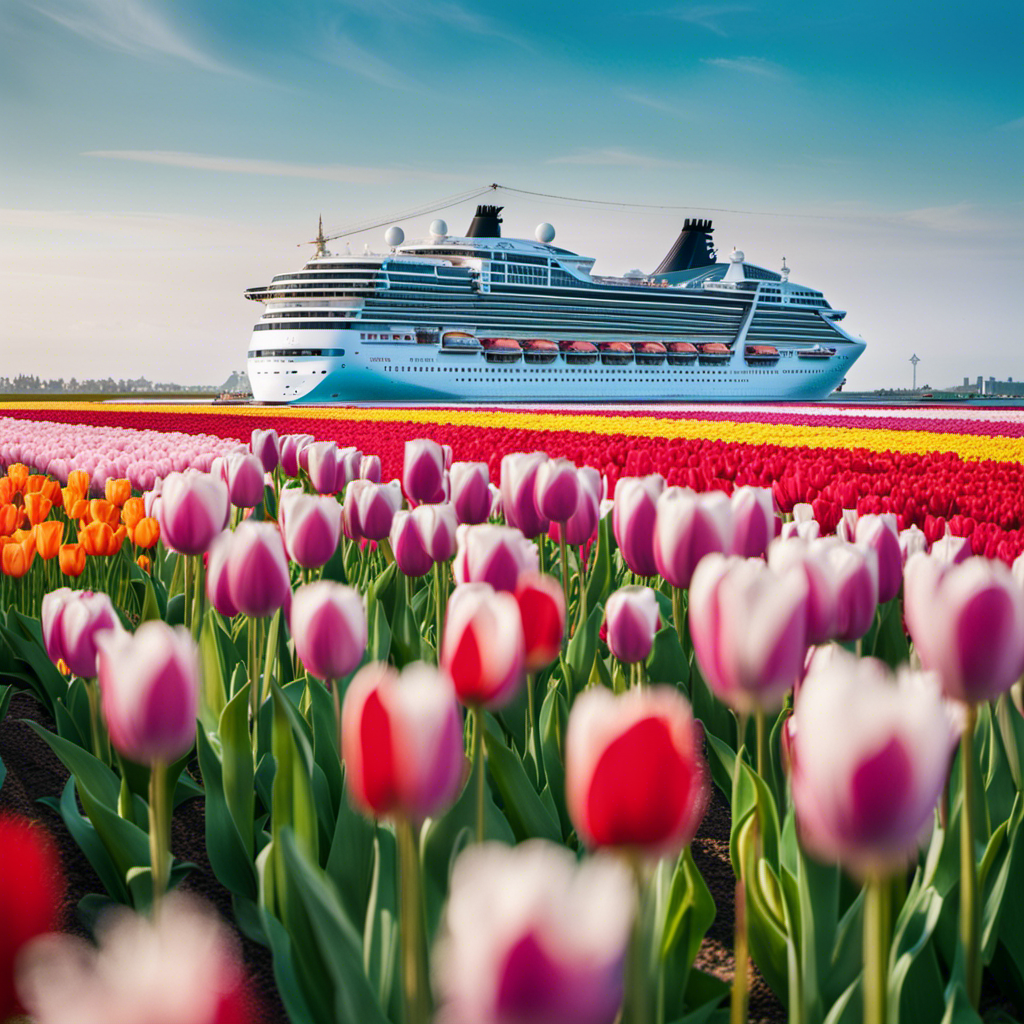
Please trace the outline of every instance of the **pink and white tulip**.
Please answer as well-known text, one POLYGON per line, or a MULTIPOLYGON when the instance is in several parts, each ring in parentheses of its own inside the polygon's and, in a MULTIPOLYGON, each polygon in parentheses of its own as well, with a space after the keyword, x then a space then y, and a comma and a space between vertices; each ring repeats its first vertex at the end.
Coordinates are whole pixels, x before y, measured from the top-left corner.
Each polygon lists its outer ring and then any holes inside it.
POLYGON ((446 457, 442 446, 432 440, 420 438, 405 442, 402 486, 406 496, 414 504, 433 504, 444 500, 444 481, 446 466, 446 457))
POLYGON ((427 548, 417 520, 410 511, 402 509, 396 512, 393 517, 389 538, 391 548, 399 570, 404 574, 411 577, 420 577, 426 575, 432 569, 434 562, 427 548))
POLYGON ((709 553, 728 551, 732 542, 732 508, 729 498, 723 492, 715 491, 701 494, 679 487, 671 487, 661 492, 656 503, 656 515, 653 534, 653 549, 656 568, 663 578, 676 587, 689 588, 693 573, 700 561, 709 553))
POLYGON ((184 473, 172 473, 164 478, 160 493, 158 513, 162 541, 172 550, 185 555, 195 555, 205 552, 214 539, 227 525, 231 509, 228 488, 224 481, 210 475, 192 471, 184 473))
POLYGON ((40 618, 45 648, 52 661, 63 659, 73 674, 83 678, 94 678, 97 674, 98 642, 102 632, 109 630, 124 630, 108 595, 102 592, 74 591, 67 588, 61 588, 44 595, 40 618))
POLYGON ((655 474, 640 478, 621 478, 616 486, 613 511, 613 531, 620 551, 628 567, 639 576, 654 576, 659 571, 654 552, 654 539, 656 523, 656 504, 664 489, 664 479, 659 475, 655 474))
POLYGON ((341 680, 359 666, 366 648, 368 636, 366 615, 361 595, 355 589, 330 581, 323 580, 297 588, 293 596, 290 611, 290 631, 295 643, 296 654, 310 673, 323 680, 341 680))
POLYGON ((308 568, 320 567, 326 564, 337 550, 341 534, 342 508, 333 497, 308 495, 299 490, 289 488, 282 491, 280 499, 279 522, 288 557, 299 565, 308 568))
POLYGON ((630 664, 644 661, 650 655, 659 622, 659 608, 655 593, 651 588, 640 586, 627 586, 617 590, 609 596, 605 609, 608 647, 619 661, 630 664))
POLYGON ((896 597, 902 584, 903 560, 895 513, 887 513, 880 515, 864 515, 859 518, 856 527, 856 542, 858 546, 876 553, 878 564, 878 603, 885 603, 896 597))
POLYGON ((231 534, 224 557, 228 588, 232 602, 240 612, 254 618, 269 617, 288 602, 291 596, 290 577, 287 557, 280 532, 273 523, 246 520, 231 534))
POLYGON ((276 430, 271 429, 267 430, 255 429, 251 432, 250 448, 253 454, 259 458, 265 473, 272 473, 280 463, 280 442, 276 430))
POLYGON ((417 524, 425 548, 433 562, 446 562, 456 554, 456 532, 459 524, 454 507, 449 503, 422 505, 413 510, 412 515, 417 524))
POLYGON ((450 471, 451 502, 454 507, 460 524, 478 524, 487 522, 491 513, 492 499, 489 484, 489 474, 487 462, 453 462, 450 471))
POLYGON ((730 499, 732 531, 732 542, 731 553, 743 557, 761 557, 765 555, 769 544, 776 536, 776 531, 780 521, 776 515, 772 491, 768 488, 744 486, 736 489, 730 499))
POLYGON ((486 524, 471 526, 459 526, 456 532, 457 551, 453 565, 454 576, 458 583, 487 583, 496 590, 514 592, 521 574, 539 571, 539 562, 536 546, 525 538, 518 529, 486 524))
POLYGON ((547 531, 550 522, 541 512, 536 503, 536 480, 540 466, 548 460, 544 452, 528 453, 512 453, 504 456, 501 465, 501 491, 503 512, 508 525, 521 531, 526 538, 532 539, 547 531))
POLYGON ((560 458, 546 460, 539 465, 535 482, 535 499, 538 510, 544 518, 556 523, 566 523, 575 513, 579 505, 581 486, 577 468, 571 460, 560 458))

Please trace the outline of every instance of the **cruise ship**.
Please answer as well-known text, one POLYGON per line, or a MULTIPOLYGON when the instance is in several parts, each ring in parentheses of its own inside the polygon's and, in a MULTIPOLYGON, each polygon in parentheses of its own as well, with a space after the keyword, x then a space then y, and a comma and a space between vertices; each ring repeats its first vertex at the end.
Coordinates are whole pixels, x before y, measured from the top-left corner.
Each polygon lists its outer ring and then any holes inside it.
POLYGON ((588 401, 822 400, 840 385, 865 344, 841 327, 845 312, 832 308, 821 292, 792 282, 784 258, 779 272, 747 262, 740 250, 718 261, 710 219, 687 219, 676 241, 654 272, 611 277, 592 274, 595 259, 553 245, 555 230, 550 224, 539 224, 534 240, 501 237, 501 206, 480 205, 465 236, 451 236, 443 220, 433 221, 427 241, 407 242, 400 226, 386 231, 386 254, 331 254, 321 228, 315 254, 298 272, 276 275, 268 285, 248 289, 245 297, 265 306, 248 347, 248 373, 255 401, 268 403, 588 401))

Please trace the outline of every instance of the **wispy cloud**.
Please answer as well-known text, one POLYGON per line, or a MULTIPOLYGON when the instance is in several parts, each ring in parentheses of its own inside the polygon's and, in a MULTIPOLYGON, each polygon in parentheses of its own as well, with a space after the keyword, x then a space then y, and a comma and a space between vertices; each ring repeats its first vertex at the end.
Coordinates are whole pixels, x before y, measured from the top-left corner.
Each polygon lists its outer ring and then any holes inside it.
POLYGON ((22 4, 78 36, 104 47, 141 58, 163 57, 178 60, 212 73, 245 76, 244 72, 230 66, 191 40, 164 16, 158 4, 147 0, 22 0, 22 4))
POLYGON ((635 104, 647 107, 676 118, 683 120, 690 120, 692 116, 678 107, 659 98, 629 90, 620 90, 619 94, 625 99, 635 104))
POLYGON ((409 90, 416 87, 416 83, 392 60, 386 60, 355 42, 351 35, 335 26, 327 30, 317 52, 322 59, 350 73, 363 78, 378 86, 394 90, 409 90))
POLYGON ((788 76, 787 70, 782 66, 774 62, 758 57, 737 57, 735 58, 701 58, 703 63, 731 72, 768 78, 780 79, 788 76))
POLYGON ((321 165, 293 163, 262 159, 240 158, 175 151, 145 150, 99 150, 82 153, 87 156, 118 160, 123 160, 197 170, 229 173, 312 179, 359 184, 373 184, 390 179, 420 179, 452 181, 454 176, 446 172, 432 172, 417 168, 388 168, 335 164, 321 165))
POLYGON ((1024 129, 1024 117, 1020 117, 1002 124, 998 126, 1000 130, 1009 131, 1016 131, 1024 129))
POLYGON ((721 2, 719 3, 693 3, 682 5, 669 12, 671 16, 679 20, 697 25, 715 34, 726 37, 729 33, 722 22, 736 15, 750 14, 754 9, 750 4, 721 2))
POLYGON ((591 166, 610 166, 633 167, 649 169, 675 167, 692 167, 697 165, 692 163, 660 158, 620 148, 608 147, 582 150, 575 153, 549 159, 547 162, 551 164, 571 164, 591 166))

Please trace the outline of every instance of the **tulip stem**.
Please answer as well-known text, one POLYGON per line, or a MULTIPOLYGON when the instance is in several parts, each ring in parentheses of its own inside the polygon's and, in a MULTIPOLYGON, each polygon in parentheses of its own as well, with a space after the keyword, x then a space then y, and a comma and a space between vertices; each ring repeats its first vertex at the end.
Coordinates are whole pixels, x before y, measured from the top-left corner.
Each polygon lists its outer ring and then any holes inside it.
POLYGON ((423 969, 421 950, 423 925, 420 886, 420 868, 415 831, 411 822, 403 816, 396 820, 395 829, 399 855, 400 893, 400 919, 403 965, 403 981, 406 1009, 404 1020, 407 1024, 427 1024, 429 1009, 429 995, 426 988, 426 973, 423 969))
POLYGON ((204 583, 204 567, 202 554, 194 557, 194 573, 193 577, 194 587, 194 594, 192 612, 192 625, 191 629, 194 640, 198 641, 201 629, 203 605, 204 583))
POLYGON ((730 1024, 747 1024, 748 989, 748 946, 746 916, 746 895, 743 877, 737 879, 735 888, 734 974, 730 1000, 730 1024))
POLYGON ((565 523, 558 524, 559 547, 562 573, 562 582, 567 618, 569 614, 569 586, 568 563, 568 555, 567 544, 565 536, 565 523))
POLYGON ((183 561, 183 622, 186 627, 191 629, 192 621, 192 611, 189 597, 192 562, 191 558, 187 555, 179 554, 178 558, 183 561))
POLYGON ((85 687, 88 699, 90 714, 90 724, 92 751, 94 756, 100 761, 104 761, 100 730, 100 716, 98 684, 96 678, 84 680, 85 687))
POLYGON ((762 779, 767 780, 767 762, 768 756, 765 713, 762 708, 758 707, 755 712, 756 740, 756 755, 757 773, 762 779))
POLYGON ((627 1021, 631 1024, 649 1024, 648 1009, 648 991, 649 977, 648 968, 647 931, 645 925, 645 885, 642 862, 639 854, 634 851, 628 857, 629 865, 632 870, 636 892, 636 912, 629 949, 629 966, 627 978, 628 1004, 628 1014, 627 1021))
POLYGON ((473 744, 473 769, 477 773, 476 806, 476 839, 478 843, 482 843, 484 838, 485 774, 483 739, 484 722, 482 708, 476 704, 472 710, 473 729, 474 733, 473 744))
POLYGON ((686 649, 684 641, 685 629, 685 612, 683 604, 683 589, 674 585, 672 588, 672 607, 674 624, 681 649, 685 652, 686 649))
MULTIPOLYGON (((583 545, 579 545, 579 570, 578 574, 579 592, 579 624, 581 628, 586 625, 587 615, 586 584, 583 551, 583 545)), ((568 618, 568 608, 566 608, 566 615, 568 618)))
POLYGON ((977 707, 973 704, 966 704, 966 723, 961 738, 962 801, 960 847, 961 868, 960 891, 960 932, 964 953, 967 993, 973 1007, 977 1007, 980 994, 981 982, 979 941, 980 935, 980 907, 978 899, 978 875, 974 841, 975 817, 974 770, 974 735, 977 719, 977 707))
POLYGON ((159 911, 160 902, 166 890, 168 881, 170 816, 166 804, 166 783, 167 765, 160 758, 152 763, 149 782, 149 839, 151 866, 152 896, 152 916, 156 917, 159 911))
POLYGON ((866 886, 863 933, 864 997, 864 1024, 887 1024, 887 977, 889 942, 891 886, 888 880, 872 875, 866 886))
POLYGON ((435 645, 438 665, 440 664, 442 640, 443 616, 444 609, 442 589, 442 575, 439 562, 434 562, 433 571, 435 587, 435 604, 436 622, 435 645))

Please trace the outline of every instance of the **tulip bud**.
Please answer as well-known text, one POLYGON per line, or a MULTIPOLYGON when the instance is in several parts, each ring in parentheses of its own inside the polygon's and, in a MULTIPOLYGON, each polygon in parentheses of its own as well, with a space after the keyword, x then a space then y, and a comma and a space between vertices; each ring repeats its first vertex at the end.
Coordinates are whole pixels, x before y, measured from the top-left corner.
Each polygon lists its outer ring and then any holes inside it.
POLYGON ((105 497, 107 501, 119 508, 123 506, 131 497, 131 482, 127 479, 123 479, 108 478, 105 483, 105 497))
POLYGON ((536 573, 527 573, 520 576, 515 593, 516 600, 519 606, 524 637, 525 651, 524 667, 527 673, 536 673, 550 664, 558 657, 565 634, 566 610, 563 592, 559 583, 553 577, 536 573))
POLYGON ((873 550, 861 549, 833 538, 827 538, 814 543, 824 552, 826 563, 831 571, 836 598, 836 630, 833 638, 846 642, 861 639, 868 631, 873 623, 878 602, 878 556, 873 550))
POLYGON ((881 515, 864 515, 859 518, 856 527, 856 542, 859 547, 876 552, 879 573, 878 594, 878 603, 885 603, 896 597, 902 584, 902 575, 903 563, 895 514, 889 513, 881 515))
POLYGON ((434 562, 426 548, 418 522, 409 510, 399 510, 394 515, 389 537, 390 545, 400 572, 411 577, 420 577, 426 575, 432 569, 434 562))
POLYGON ((780 536, 783 539, 795 538, 808 543, 820 537, 820 527, 816 519, 808 520, 795 520, 782 524, 780 536))
POLYGON ((630 664, 643 661, 650 655, 659 621, 659 609, 655 593, 650 587, 628 586, 619 589, 609 596, 605 609, 607 628, 607 642, 612 653, 618 660, 630 664))
POLYGON ((212 476, 195 472, 169 474, 164 480, 160 495, 158 519, 165 544, 172 550, 182 554, 193 555, 205 552, 213 540, 227 525, 230 514, 229 490, 224 482, 212 476))
POLYGON ((279 521, 287 554, 297 564, 306 568, 321 567, 331 559, 338 547, 341 531, 342 508, 333 497, 309 495, 293 487, 282 490, 279 505, 279 521))
POLYGON ((127 500, 121 508, 121 522, 130 530, 134 528, 142 518, 146 517, 145 503, 143 498, 139 497, 132 497, 127 500))
POLYGON ((768 565, 775 572, 781 574, 795 567, 803 572, 808 586, 807 605, 806 638, 809 645, 816 645, 825 643, 834 637, 838 628, 838 588, 834 573, 829 564, 826 555, 827 549, 817 545, 810 545, 798 538, 783 537, 771 543, 768 552, 768 565))
POLYGON ((905 620, 923 667, 937 673, 947 697, 971 704, 994 698, 1009 689, 1024 671, 1024 594, 1003 563, 973 557, 958 565, 942 562, 934 557, 917 554, 908 559, 905 574, 905 620))
POLYGON ((659 571, 654 553, 654 539, 656 523, 656 503, 664 489, 664 479, 656 474, 640 478, 620 478, 616 487, 613 511, 613 531, 620 551, 628 567, 636 574, 642 576, 653 576, 659 571))
POLYGON ((354 803, 367 814, 378 818, 398 814, 418 822, 443 812, 452 804, 461 787, 465 761, 462 721, 451 680, 445 673, 420 662, 406 667, 400 675, 388 665, 375 663, 365 666, 349 683, 342 710, 341 741, 348 791, 354 803))
POLYGON ((226 480, 228 486, 231 503, 238 508, 253 508, 260 504, 264 496, 264 467, 259 457, 252 454, 236 454, 228 457, 225 464, 226 480))
POLYGON ((540 465, 548 459, 543 452, 528 453, 512 453, 504 456, 501 465, 501 481, 500 485, 504 515, 509 526, 520 530, 525 537, 531 539, 538 536, 547 530, 549 522, 536 505, 536 479, 540 465))
POLYGON ((776 525, 778 520, 775 514, 774 501, 771 489, 745 486, 736 489, 731 496, 732 544, 731 553, 743 557, 761 557, 765 555, 769 544, 776 536, 776 525))
POLYGON ((79 577, 85 571, 86 553, 81 544, 75 543, 69 543, 60 545, 58 556, 59 567, 62 574, 72 577, 79 577))
POLYGON ((690 490, 672 486, 661 493, 656 500, 656 515, 653 536, 653 553, 657 571, 674 587, 688 588, 695 568, 704 556, 712 552, 724 552, 731 546, 732 508, 727 495, 717 491, 699 495, 690 490))
POLYGON ((689 620, 694 650, 702 675, 716 695, 736 711, 773 710, 780 706, 785 693, 801 675, 806 649, 808 585, 804 574, 794 568, 778 574, 759 559, 742 559, 712 554, 703 559, 694 574, 690 589, 689 620))
POLYGON ((24 495, 24 508, 30 524, 34 526, 44 521, 52 509, 52 502, 38 491, 24 495))
POLYGON ((325 680, 340 680, 356 669, 361 662, 367 643, 367 622, 362 597, 352 588, 326 580, 298 587, 293 596, 290 613, 290 626, 298 657, 312 675, 325 680))
POLYGON ((431 440, 422 438, 405 442, 402 484, 406 497, 416 504, 432 504, 444 500, 443 484, 445 469, 445 455, 442 446, 431 440))
POLYGON ((291 594, 288 563, 280 533, 273 523, 246 520, 238 526, 230 538, 226 559, 227 583, 233 604, 244 614, 256 618, 269 616, 286 604, 291 594))
POLYGON ((468 848, 455 861, 441 934, 435 946, 436 984, 440 1006, 438 1019, 454 1024, 609 1024, 618 1018, 623 997, 625 958, 636 907, 635 889, 625 865, 610 856, 600 855, 578 862, 572 853, 556 844, 530 839, 514 848, 493 842, 468 848))
MULTIPOLYGON (((109 630, 123 631, 121 624, 108 594, 88 591, 69 591, 65 596, 63 588, 52 593, 63 596, 57 598, 55 610, 50 613, 50 642, 46 645, 50 651, 50 643, 69 667, 72 673, 83 678, 94 678, 97 674, 97 663, 100 635, 109 630)), ((46 594, 44 605, 51 596, 46 594)))
POLYGON ((233 535, 230 531, 225 531, 214 540, 207 557, 205 588, 207 599, 217 612, 229 618, 238 614, 239 610, 231 595, 227 569, 229 556, 231 551, 233 535))
POLYGON ((343 493, 348 483, 358 478, 363 454, 352 446, 338 449, 334 493, 343 493))
POLYGON ((199 670, 198 649, 187 630, 182 627, 173 628, 158 620, 143 622, 134 635, 121 630, 105 632, 99 639, 99 679, 103 712, 112 744, 126 758, 140 764, 150 764, 158 760, 170 763, 187 753, 195 739, 199 694, 199 670))
POLYGON ((474 583, 459 585, 449 598, 443 636, 441 663, 454 681, 457 696, 462 703, 493 710, 510 702, 523 680, 525 644, 519 608, 513 595, 496 591, 487 584, 474 583))
POLYGON ((523 572, 538 572, 539 564, 536 546, 525 538, 518 529, 487 524, 471 526, 459 526, 456 532, 457 552, 452 568, 457 583, 487 583, 496 590, 514 592, 523 572))
POLYGON ((132 543, 144 549, 153 548, 160 538, 160 528, 159 521, 152 517, 143 517, 136 526, 129 531, 132 543))
POLYGON ((602 489, 602 481, 598 471, 586 465, 578 470, 580 489, 579 499, 576 510, 566 523, 553 522, 549 530, 549 536, 557 542, 563 532, 567 544, 579 547, 588 544, 596 536, 600 519, 600 504, 602 489))
POLYGON ((840 520, 836 529, 836 535, 840 540, 851 544, 855 541, 856 527, 859 517, 858 512, 856 508, 843 508, 840 520))
POLYGON ((422 505, 413 510, 412 517, 416 522, 426 550, 434 562, 447 562, 456 553, 456 533, 458 522, 454 507, 449 503, 422 505))
POLYGON ((336 484, 338 475, 338 447, 332 442, 315 442, 306 446, 301 450, 300 459, 304 457, 308 467, 307 471, 313 488, 320 494, 334 494, 337 490, 336 484))
POLYGON ((382 478, 382 469, 380 457, 376 455, 364 455, 360 461, 358 477, 374 483, 380 483, 382 478))
POLYGON ((899 533, 899 542, 903 567, 911 556, 919 552, 928 553, 928 545, 927 538, 923 531, 913 524, 899 533))
POLYGON ((489 474, 487 462, 454 462, 450 469, 451 501, 460 524, 476 524, 485 523, 490 516, 492 501, 489 485, 489 474))
POLYGON ((308 434, 292 434, 281 437, 279 448, 279 457, 282 470, 286 475, 293 478, 298 476, 300 471, 300 452, 313 442, 313 436, 308 434))
POLYGON ((973 556, 972 547, 970 538, 964 537, 956 537, 949 533, 948 529, 944 536, 932 544, 931 556, 937 560, 951 564, 960 564, 973 556))
POLYGON ((910 861, 928 827, 948 773, 956 738, 933 676, 903 672, 894 679, 884 664, 871 658, 858 659, 841 652, 826 667, 811 671, 803 682, 796 702, 791 784, 801 842, 818 858, 839 862, 859 876, 888 875, 910 861))
POLYGON ((250 449, 252 453, 259 458, 264 472, 272 473, 279 463, 280 457, 280 444, 276 430, 272 429, 266 430, 254 429, 251 433, 250 449))
POLYGON ((692 839, 703 818, 710 796, 710 774, 701 752, 702 737, 686 699, 672 687, 658 686, 631 690, 617 696, 604 687, 589 688, 576 698, 569 716, 565 741, 566 807, 580 837, 588 846, 638 849, 655 856, 676 856, 692 839))
POLYGON ((36 550, 40 558, 47 561, 57 557, 63 537, 64 524, 56 519, 38 524, 34 529, 35 535, 36 550))
POLYGON ((556 523, 566 523, 575 513, 579 503, 581 486, 576 466, 570 459, 549 459, 539 464, 535 482, 535 500, 537 508, 542 516, 556 523))
POLYGON ((355 532, 355 539, 363 538, 376 541, 381 540, 389 535, 395 514, 402 508, 403 502, 401 487, 398 481, 392 481, 387 484, 374 483, 370 481, 353 481, 346 490, 345 505, 349 509, 351 493, 352 511, 348 513, 350 526, 355 532))

